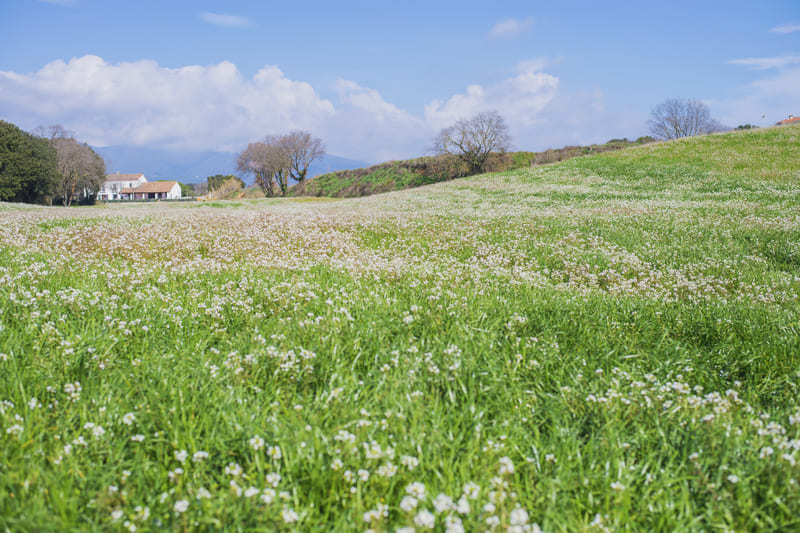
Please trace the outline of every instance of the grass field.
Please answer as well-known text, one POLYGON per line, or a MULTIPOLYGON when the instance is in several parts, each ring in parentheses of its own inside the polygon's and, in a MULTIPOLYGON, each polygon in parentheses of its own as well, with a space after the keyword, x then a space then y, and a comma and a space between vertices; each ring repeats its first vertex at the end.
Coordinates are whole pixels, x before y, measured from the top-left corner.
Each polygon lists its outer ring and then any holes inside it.
POLYGON ((309 531, 584 531, 799 530, 800 515, 800 126, 697 138, 567 161, 557 165, 458 180, 414 190, 343 201, 243 200, 196 206, 174 204, 73 209, 0 207, 0 531, 174 530, 309 531))

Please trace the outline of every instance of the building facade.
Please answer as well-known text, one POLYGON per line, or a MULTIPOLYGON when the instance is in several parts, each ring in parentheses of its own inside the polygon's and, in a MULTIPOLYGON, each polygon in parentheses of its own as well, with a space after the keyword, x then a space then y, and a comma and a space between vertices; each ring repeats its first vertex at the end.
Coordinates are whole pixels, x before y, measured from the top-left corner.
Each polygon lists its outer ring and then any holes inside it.
POLYGON ((125 200, 148 200, 171 199, 181 199, 181 188, 177 181, 160 181, 158 182, 149 182, 143 183, 135 187, 129 187, 122 189, 119 193, 120 199, 125 200))
POLYGON ((122 199, 121 192, 124 189, 134 189, 147 182, 145 175, 140 173, 134 174, 122 174, 118 173, 105 176, 106 180, 99 192, 98 191, 97 200, 117 200, 122 199))

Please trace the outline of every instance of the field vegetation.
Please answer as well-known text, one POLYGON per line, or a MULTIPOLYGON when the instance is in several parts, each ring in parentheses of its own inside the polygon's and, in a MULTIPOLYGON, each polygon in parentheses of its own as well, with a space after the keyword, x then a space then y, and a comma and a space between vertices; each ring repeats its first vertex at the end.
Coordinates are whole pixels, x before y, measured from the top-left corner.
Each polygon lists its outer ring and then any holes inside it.
MULTIPOLYGON (((471 175, 469 165, 456 155, 437 155, 408 160, 392 161, 360 169, 338 171, 321 175, 289 189, 290 196, 309 196, 343 198, 361 197, 375 194, 412 188, 464 177, 471 175)), ((489 154, 484 164, 488 172, 507 172, 561 161, 577 157, 614 151, 655 141, 652 137, 643 137, 634 141, 623 139, 612 139, 605 144, 582 146, 567 146, 562 148, 545 150, 539 153, 522 151, 489 154)), ((248 194, 251 198, 256 195, 248 194)))
POLYGON ((203 204, 50 208, 0 205, 0 530, 59 530, 426 531, 799 530, 800 513, 800 126, 699 137, 438 183, 429 187, 345 200, 244 199, 203 204))

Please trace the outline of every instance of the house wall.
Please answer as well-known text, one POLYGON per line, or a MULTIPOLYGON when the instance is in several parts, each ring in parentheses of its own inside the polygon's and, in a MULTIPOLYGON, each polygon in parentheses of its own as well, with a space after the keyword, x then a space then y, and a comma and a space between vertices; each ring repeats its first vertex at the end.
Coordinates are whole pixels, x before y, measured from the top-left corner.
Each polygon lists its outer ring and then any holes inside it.
POLYGON ((135 188, 147 181, 144 175, 140 175, 136 180, 123 180, 125 181, 114 180, 106 181, 98 193, 98 199, 105 200, 112 199, 120 199, 119 191, 125 188, 135 188))

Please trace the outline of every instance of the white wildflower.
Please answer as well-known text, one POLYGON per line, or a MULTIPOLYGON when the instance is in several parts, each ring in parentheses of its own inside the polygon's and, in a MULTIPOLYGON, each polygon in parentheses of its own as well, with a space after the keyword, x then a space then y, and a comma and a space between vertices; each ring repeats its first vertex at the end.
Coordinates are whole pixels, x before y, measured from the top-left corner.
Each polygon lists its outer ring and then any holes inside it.
POLYGON ((429 511, 422 509, 414 518, 414 522, 417 526, 428 529, 433 529, 435 522, 435 515, 429 511))
POLYGON ((187 500, 178 500, 174 505, 174 510, 176 514, 180 514, 188 510, 189 505, 189 501, 187 500))

